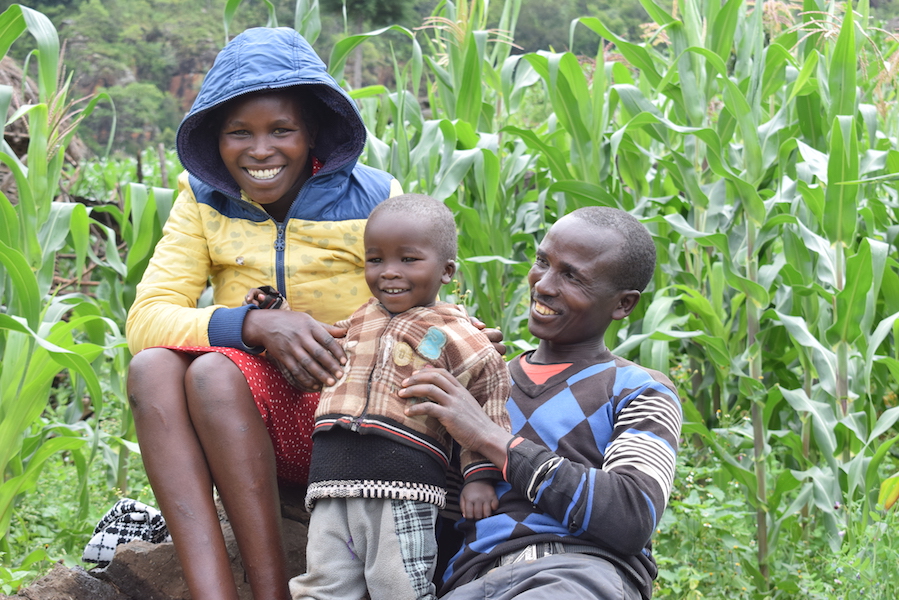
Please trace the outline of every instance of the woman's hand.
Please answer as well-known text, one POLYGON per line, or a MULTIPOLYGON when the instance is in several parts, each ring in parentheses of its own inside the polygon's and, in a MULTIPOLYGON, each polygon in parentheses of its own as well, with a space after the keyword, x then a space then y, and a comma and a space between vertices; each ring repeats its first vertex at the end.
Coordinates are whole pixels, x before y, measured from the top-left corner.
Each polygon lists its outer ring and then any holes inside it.
POLYGON ((304 389, 320 390, 323 385, 334 385, 343 375, 342 365, 346 364, 346 356, 341 346, 335 338, 344 336, 347 330, 317 322, 306 313, 283 310, 249 310, 245 318, 242 333, 243 341, 249 346, 264 346, 268 355, 280 363, 282 370, 286 370, 304 389))
POLYGON ((448 432, 462 447, 479 453, 500 468, 504 466, 506 458, 506 448, 513 435, 492 421, 479 403, 457 379, 444 369, 425 367, 402 382, 403 388, 397 393, 404 398, 425 398, 431 401, 414 403, 407 406, 405 412, 408 416, 427 415, 438 419, 448 432))
POLYGON ((470 321, 473 326, 484 332, 496 351, 503 357, 506 353, 507 349, 503 343, 503 334, 501 330, 497 328, 487 328, 485 323, 473 316, 469 316, 470 321))

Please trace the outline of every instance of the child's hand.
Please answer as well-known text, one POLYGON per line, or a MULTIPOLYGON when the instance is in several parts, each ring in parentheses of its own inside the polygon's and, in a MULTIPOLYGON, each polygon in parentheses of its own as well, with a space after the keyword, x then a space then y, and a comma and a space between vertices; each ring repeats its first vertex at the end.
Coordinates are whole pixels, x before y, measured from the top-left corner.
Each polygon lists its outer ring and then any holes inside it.
POLYGON ((289 307, 283 295, 270 286, 264 286, 261 288, 252 288, 245 297, 244 301, 244 305, 251 304, 263 309, 280 309, 289 310, 289 307))
POLYGON ((258 307, 264 301, 265 295, 259 288, 251 288, 248 292, 244 300, 244 305, 252 304, 258 307))
POLYGON ((493 482, 485 480, 479 480, 466 483, 462 489, 460 497, 460 503, 463 516, 467 519, 476 520, 491 516, 498 507, 498 499, 495 491, 493 482))

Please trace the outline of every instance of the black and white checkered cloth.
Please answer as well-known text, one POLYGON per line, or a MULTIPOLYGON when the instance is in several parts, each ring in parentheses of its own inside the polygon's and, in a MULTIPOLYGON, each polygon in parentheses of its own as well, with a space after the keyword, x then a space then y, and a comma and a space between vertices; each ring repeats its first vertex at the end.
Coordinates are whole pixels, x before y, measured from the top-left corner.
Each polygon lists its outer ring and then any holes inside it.
POLYGON ((103 567, 112 560, 117 545, 139 540, 155 543, 169 542, 171 539, 164 518, 159 510, 136 500, 124 498, 118 501, 102 518, 96 527, 93 536, 86 546, 82 557, 82 561, 98 563, 103 567))

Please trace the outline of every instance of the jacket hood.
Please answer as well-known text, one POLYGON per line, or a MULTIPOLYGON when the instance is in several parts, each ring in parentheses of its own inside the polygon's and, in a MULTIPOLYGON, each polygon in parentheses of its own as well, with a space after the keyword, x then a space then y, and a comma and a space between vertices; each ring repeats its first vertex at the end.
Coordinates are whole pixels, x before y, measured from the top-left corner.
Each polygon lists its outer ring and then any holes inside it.
POLYGON ((364 147, 366 134, 365 127, 355 103, 328 73, 326 67, 308 42, 293 29, 282 28, 252 28, 238 35, 221 50, 204 80, 194 104, 180 125, 177 133, 176 144, 180 162, 189 173, 229 196, 240 197, 240 190, 221 159, 218 147, 218 121, 215 110, 234 98, 249 93, 295 87, 306 108, 310 100, 309 94, 320 102, 312 114, 319 113, 314 155, 324 164, 323 172, 331 172, 357 160, 364 147))

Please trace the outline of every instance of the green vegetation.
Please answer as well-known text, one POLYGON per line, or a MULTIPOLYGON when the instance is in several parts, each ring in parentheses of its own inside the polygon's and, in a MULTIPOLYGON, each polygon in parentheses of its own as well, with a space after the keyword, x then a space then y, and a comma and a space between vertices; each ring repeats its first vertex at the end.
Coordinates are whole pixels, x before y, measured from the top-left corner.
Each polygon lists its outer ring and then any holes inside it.
MULTIPOLYGON (((899 139, 896 88, 899 38, 881 29, 866 0, 855 6, 818 0, 795 3, 687 0, 669 8, 640 0, 650 22, 644 39, 591 12, 572 27, 579 54, 543 50, 514 55, 511 43, 528 7, 520 0, 473 2, 440 2, 420 30, 397 26, 336 39, 327 62, 338 81, 356 47, 377 40, 392 68, 392 82, 353 88, 371 135, 363 161, 394 173, 407 191, 428 192, 454 208, 459 226, 461 267, 454 297, 491 325, 501 326, 514 350, 533 344, 522 317, 528 299, 524 280, 537 239, 556 217, 585 204, 617 205, 641 218, 653 232, 660 258, 655 278, 634 315, 607 333, 607 345, 644 365, 672 373, 682 394, 686 421, 679 477, 655 544, 660 565, 657 598, 893 598, 899 586, 896 500, 899 488, 896 380, 899 376, 899 139)), ((62 155, 82 107, 98 114, 106 96, 71 106, 69 87, 58 80, 56 31, 41 14, 15 5, 0 15, 0 50, 28 31, 41 100, 8 119, 28 118, 31 137, 26 166, 5 147, 0 159, 15 176, 15 191, 0 197, 0 468, 0 581, 10 590, 60 557, 74 564, 96 519, 118 494, 147 494, 122 386, 128 358, 120 333, 127 308, 172 200, 173 157, 143 154, 144 185, 136 184, 135 165, 113 161, 79 166, 70 193, 96 198, 98 206, 53 201, 63 178, 62 155), (47 489, 60 490, 53 509, 42 508, 47 489)), ((314 2, 299 0, 297 28, 314 41, 322 23, 314 2)), ((224 23, 233 32, 245 8, 233 1, 224 23)))

